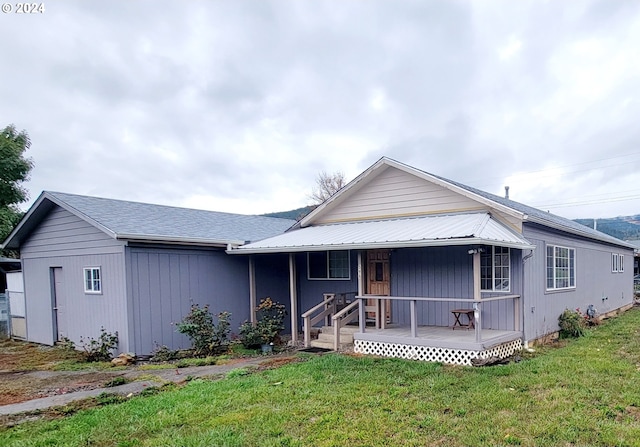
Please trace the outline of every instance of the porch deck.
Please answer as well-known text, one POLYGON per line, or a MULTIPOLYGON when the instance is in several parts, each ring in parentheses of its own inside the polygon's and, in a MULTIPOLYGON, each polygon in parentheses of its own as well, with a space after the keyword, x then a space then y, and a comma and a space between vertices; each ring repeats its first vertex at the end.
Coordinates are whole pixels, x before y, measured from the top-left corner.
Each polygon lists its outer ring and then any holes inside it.
POLYGON ((422 326, 417 326, 417 337, 411 337, 411 327, 390 324, 384 329, 367 328, 364 332, 357 332, 353 334, 354 342, 354 351, 358 353, 419 360, 434 361, 455 364, 470 365, 473 358, 486 358, 494 356, 505 358, 522 348, 523 333, 519 331, 513 331, 486 329, 481 329, 481 342, 476 341, 476 332, 472 330, 454 330, 450 327, 422 326))

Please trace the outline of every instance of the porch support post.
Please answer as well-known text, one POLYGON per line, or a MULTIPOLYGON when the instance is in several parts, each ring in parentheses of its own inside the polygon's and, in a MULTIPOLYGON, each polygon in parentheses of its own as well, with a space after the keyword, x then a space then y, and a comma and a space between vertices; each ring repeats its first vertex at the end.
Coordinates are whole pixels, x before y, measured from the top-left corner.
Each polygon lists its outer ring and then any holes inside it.
POLYGON ((298 319, 296 283, 296 273, 295 258, 294 253, 289 253, 289 274, 290 296, 291 318, 291 340, 293 344, 297 343, 298 339, 298 319))
POLYGON ((366 321, 366 312, 365 305, 366 307, 366 302, 363 298, 359 298, 359 329, 361 333, 365 333, 366 321))
POLYGON ((363 271, 362 264, 362 251, 358 251, 357 264, 357 276, 358 284, 357 282, 358 292, 358 296, 363 296, 364 286, 363 282, 364 280, 362 272, 363 271))
POLYGON ((256 292, 255 269, 255 261, 253 256, 249 256, 249 294, 250 316, 250 320, 252 324, 255 324, 257 320, 256 313, 256 292))
POLYGON ((474 295, 474 316, 475 336, 476 342, 481 342, 481 303, 481 254, 479 250, 475 250, 473 254, 473 273, 474 295))
POLYGON ((411 300, 410 303, 410 308, 411 330, 411 336, 415 338, 418 338, 417 323, 416 304, 416 300, 411 300))

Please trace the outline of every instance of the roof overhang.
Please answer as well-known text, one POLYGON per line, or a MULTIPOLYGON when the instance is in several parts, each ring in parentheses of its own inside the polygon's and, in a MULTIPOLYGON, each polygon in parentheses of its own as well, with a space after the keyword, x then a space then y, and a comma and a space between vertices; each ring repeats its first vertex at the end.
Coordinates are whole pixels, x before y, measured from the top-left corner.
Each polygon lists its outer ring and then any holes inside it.
POLYGON ((298 229, 254 243, 247 244, 226 252, 232 254, 285 253, 294 252, 354 249, 398 248, 444 246, 479 245, 493 245, 521 249, 532 249, 536 247, 520 235, 494 219, 487 213, 474 213, 470 214, 456 214, 340 223, 307 227, 298 229))
POLYGON ((246 243, 246 241, 234 240, 218 240, 202 238, 188 238, 172 236, 149 235, 139 234, 118 234, 116 239, 132 242, 157 243, 170 244, 192 245, 218 247, 228 248, 232 247, 236 247, 246 243))

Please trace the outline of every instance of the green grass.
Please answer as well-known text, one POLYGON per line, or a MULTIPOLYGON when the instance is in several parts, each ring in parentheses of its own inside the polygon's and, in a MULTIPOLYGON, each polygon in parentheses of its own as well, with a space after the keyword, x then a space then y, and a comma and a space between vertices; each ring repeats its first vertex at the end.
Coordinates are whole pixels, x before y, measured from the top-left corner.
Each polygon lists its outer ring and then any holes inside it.
POLYGON ((179 445, 280 446, 385 445, 534 445, 545 446, 568 445, 640 445, 640 309, 634 310, 589 331, 585 337, 565 342, 563 347, 544 349, 531 359, 509 365, 483 368, 443 366, 439 364, 341 355, 306 356, 304 361, 261 372, 239 370, 216 382, 194 380, 182 387, 75 414, 55 421, 26 423, 0 431, 0 445, 107 445, 130 446, 179 445))

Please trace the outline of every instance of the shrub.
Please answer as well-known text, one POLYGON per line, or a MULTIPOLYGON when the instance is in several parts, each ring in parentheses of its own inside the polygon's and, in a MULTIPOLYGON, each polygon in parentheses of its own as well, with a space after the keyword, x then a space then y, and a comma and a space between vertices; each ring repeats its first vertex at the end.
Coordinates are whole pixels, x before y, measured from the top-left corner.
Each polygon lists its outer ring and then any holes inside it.
POLYGON ((284 320, 287 314, 285 305, 273 301, 268 297, 261 301, 259 306, 256 308, 257 314, 257 321, 255 325, 250 322, 244 322, 240 327, 239 335, 243 345, 248 348, 255 347, 260 345, 273 343, 277 341, 279 334, 284 328, 284 320))
POLYGON ((579 309, 573 310, 565 309, 558 319, 558 321, 560 328, 560 335, 563 337, 579 337, 585 335, 586 323, 585 317, 580 313, 579 309))
POLYGON ((219 353, 225 350, 229 344, 230 320, 231 314, 227 312, 218 313, 218 325, 214 324, 213 316, 209 311, 208 304, 201 308, 196 304, 192 304, 190 312, 181 322, 177 324, 177 331, 186 335, 190 338, 195 356, 205 356, 219 353))
POLYGON ((89 337, 86 341, 83 337, 80 337, 80 346, 83 350, 85 359, 88 362, 110 361, 112 358, 112 352, 118 347, 118 332, 112 333, 107 333, 103 326, 100 328, 101 333, 98 340, 89 337))
POLYGON ((177 359, 179 354, 179 350, 172 350, 165 345, 160 346, 155 342, 155 347, 152 353, 151 362, 165 362, 177 359))

